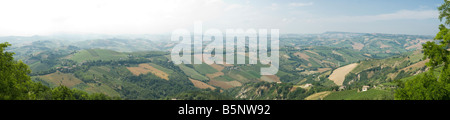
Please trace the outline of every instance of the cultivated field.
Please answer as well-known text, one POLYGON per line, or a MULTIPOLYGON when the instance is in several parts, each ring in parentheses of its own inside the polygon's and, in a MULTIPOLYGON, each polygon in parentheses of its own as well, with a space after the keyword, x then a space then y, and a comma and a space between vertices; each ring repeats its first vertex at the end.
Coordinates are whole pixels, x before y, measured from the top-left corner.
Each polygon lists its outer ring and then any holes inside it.
POLYGON ((110 50, 98 49, 89 49, 87 50, 82 50, 72 55, 67 56, 66 58, 79 62, 87 61, 104 60, 114 60, 123 59, 127 59, 127 54, 122 53, 110 50))
POLYGON ((331 91, 323 91, 325 92, 321 92, 313 94, 305 98, 305 100, 321 100, 327 96, 328 95, 332 93, 331 91))
POLYGON ((189 78, 189 80, 193 83, 195 87, 202 89, 205 89, 210 88, 211 90, 215 90, 216 88, 203 82, 189 78))
POLYGON ((204 64, 194 64, 193 66, 196 71, 200 73, 205 75, 206 74, 212 74, 218 72, 216 69, 207 64, 203 63, 204 64))
POLYGON ((309 75, 310 74, 321 73, 325 72, 329 70, 331 70, 331 68, 318 68, 317 71, 305 71, 300 73, 304 74, 308 74, 309 75))
POLYGON ((310 56, 306 55, 305 53, 297 52, 295 53, 294 54, 294 55, 299 57, 305 60, 308 60, 309 61, 310 56))
POLYGON ((210 79, 209 84, 219 87, 220 87, 224 89, 227 89, 235 87, 242 86, 242 85, 243 84, 238 81, 226 81, 228 82, 215 80, 211 80, 210 79))
POLYGON ((427 60, 421 61, 411 65, 400 70, 398 71, 402 71, 402 70, 406 72, 410 71, 408 70, 418 69, 423 67, 427 65, 425 64, 430 61, 429 60, 428 58, 427 60))
POLYGON ((215 72, 217 73, 210 74, 206 74, 207 77, 211 79, 213 79, 220 76, 223 76, 225 74, 222 72, 215 72))
POLYGON ((389 76, 391 79, 395 79, 400 72, 403 71, 407 72, 416 70, 426 66, 426 63, 430 61, 429 60, 428 58, 427 60, 421 61, 406 67, 401 69, 394 73, 389 74, 389 76))
POLYGON ((352 45, 353 49, 358 50, 359 50, 363 49, 365 45, 363 44, 354 42, 352 45))
POLYGON ((82 81, 71 74, 62 73, 58 71, 57 72, 50 74, 42 76, 40 76, 40 78, 56 86, 63 85, 68 87, 72 87, 78 84, 82 83, 82 81))
POLYGON ((210 79, 209 84, 225 89, 228 89, 234 87, 230 85, 223 81, 211 80, 210 79))
POLYGON ((344 79, 345 81, 345 76, 356 67, 358 66, 358 63, 352 63, 354 64, 350 64, 339 68, 333 71, 331 75, 330 74, 329 79, 333 81, 335 84, 340 86, 343 85, 344 79))
POLYGON ((332 53, 340 56, 345 56, 340 53, 334 50, 333 49, 332 53))
POLYGON ((223 71, 222 73, 221 71, 225 68, 223 66, 215 64, 211 64, 210 66, 216 70, 217 70, 217 72, 210 74, 206 74, 207 77, 211 79, 224 75, 223 71))
POLYGON ((215 64, 213 64, 209 65, 218 71, 221 71, 225 68, 223 66, 215 64))
POLYGON ((262 75, 260 79, 264 81, 271 82, 281 82, 279 77, 275 75, 263 75, 263 77, 262 75))
POLYGON ((318 53, 310 50, 304 50, 307 52, 314 54, 318 56, 320 56, 318 53))
POLYGON ((236 87, 243 86, 241 85, 243 84, 238 81, 228 81, 230 82, 225 82, 228 84, 234 87, 236 87))
POLYGON ((202 75, 195 70, 182 64, 179 65, 179 66, 182 71, 187 75, 192 78, 198 80, 209 80, 208 78, 202 75))
POLYGON ((109 96, 115 96, 119 97, 120 95, 121 94, 117 92, 112 88, 106 85, 99 85, 95 83, 87 83, 83 86, 83 90, 89 93, 101 93, 105 94, 109 96))
POLYGON ((147 74, 149 72, 163 79, 168 80, 169 80, 168 75, 167 73, 155 68, 154 67, 149 65, 150 64, 142 63, 144 64, 139 64, 139 67, 127 67, 127 69, 135 75, 137 76, 141 74, 147 74))

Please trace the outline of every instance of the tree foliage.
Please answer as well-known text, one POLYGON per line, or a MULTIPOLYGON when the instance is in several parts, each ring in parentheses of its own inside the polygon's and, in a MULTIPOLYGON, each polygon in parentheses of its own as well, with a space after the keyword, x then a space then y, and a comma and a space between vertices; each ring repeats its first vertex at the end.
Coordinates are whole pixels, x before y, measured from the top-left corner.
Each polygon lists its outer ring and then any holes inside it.
POLYGON ((445 25, 441 24, 439 27, 440 32, 435 36, 434 41, 429 41, 424 44, 423 43, 424 59, 428 58, 430 61, 426 65, 431 69, 423 75, 418 76, 412 80, 410 80, 403 84, 403 88, 399 88, 396 92, 395 97, 396 99, 407 100, 446 100, 450 99, 449 97, 450 87, 450 71, 449 67, 450 57, 449 51, 450 39, 450 30, 445 26, 450 24, 450 1, 444 0, 445 3, 441 5, 438 9, 440 13, 439 19, 441 20, 445 19, 445 25), (443 67, 439 74, 437 78, 433 73, 436 67, 443 67))
POLYGON ((400 89, 397 90, 395 94, 395 99, 402 100, 434 100, 449 99, 448 89, 445 88, 446 84, 436 80, 437 79, 432 72, 426 72, 425 74, 416 76, 415 78, 404 83, 404 87, 400 89))
POLYGON ((231 100, 235 99, 231 97, 226 95, 227 94, 220 93, 220 91, 213 91, 209 89, 205 89, 207 90, 199 90, 183 92, 175 95, 164 98, 164 100, 169 100, 173 99, 180 100, 231 100))
POLYGON ((11 45, 12 44, 7 43, 3 43, 1 44, 0 45, 0 78, 0 99, 24 99, 28 98, 29 89, 32 85, 30 78, 27 74, 31 72, 31 71, 26 64, 25 64, 21 61, 15 61, 13 57, 14 53, 5 51, 5 48, 11 45))

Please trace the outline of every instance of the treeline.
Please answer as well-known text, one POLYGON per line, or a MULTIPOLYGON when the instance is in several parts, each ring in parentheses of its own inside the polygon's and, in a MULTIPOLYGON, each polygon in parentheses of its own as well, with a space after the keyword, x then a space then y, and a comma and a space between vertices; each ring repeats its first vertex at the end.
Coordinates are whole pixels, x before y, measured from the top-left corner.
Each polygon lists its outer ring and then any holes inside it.
MULTIPOLYGON (((119 60, 104 60, 88 61, 81 64, 83 65, 69 64, 67 65, 69 66, 65 66, 64 62, 61 63, 64 63, 60 65, 64 66, 68 68, 61 67, 57 68, 53 68, 46 70, 35 72, 29 74, 30 76, 45 75, 53 73, 57 71, 57 70, 63 73, 74 73, 81 70, 83 71, 87 71, 91 66, 99 66, 110 65, 114 66, 121 65, 125 65, 136 64, 152 62, 150 60, 143 58, 133 58, 135 59, 119 60), (75 67, 72 66, 75 65, 75 67)), ((70 60, 65 60, 68 61, 72 61, 70 60)), ((67 62, 65 63, 69 63, 71 62, 67 62)))
POLYGON ((236 99, 253 100, 303 100, 307 97, 315 93, 325 91, 330 91, 337 88, 333 87, 329 87, 321 85, 319 82, 314 83, 312 87, 309 90, 298 87, 294 87, 294 84, 290 83, 277 83, 261 82, 257 82, 255 83, 248 83, 240 87, 234 88, 231 89, 226 91, 228 94, 236 98, 236 99))
POLYGON ((118 97, 110 97, 104 94, 100 93, 95 93, 89 94, 86 92, 76 89, 71 89, 65 86, 59 86, 54 88, 50 88, 40 83, 33 83, 36 84, 32 87, 29 88, 31 88, 27 98, 26 96, 23 100, 119 100, 122 98, 118 97))
POLYGON ((175 95, 169 96, 163 99, 164 100, 234 100, 234 98, 224 93, 220 93, 219 89, 213 90, 207 89, 205 90, 199 90, 183 92, 175 95))
POLYGON ((187 91, 196 90, 194 86, 183 73, 175 72, 169 75, 169 80, 165 80, 158 77, 150 73, 146 74, 142 74, 138 76, 129 76, 124 79, 124 85, 121 90, 116 90, 121 94, 123 98, 128 99, 160 99, 187 91))
POLYGON ((146 63, 151 62, 150 60, 143 58, 132 58, 134 59, 120 60, 104 60, 88 61, 83 63, 83 65, 90 66, 95 66, 112 65, 120 65, 131 64, 135 64, 146 63))

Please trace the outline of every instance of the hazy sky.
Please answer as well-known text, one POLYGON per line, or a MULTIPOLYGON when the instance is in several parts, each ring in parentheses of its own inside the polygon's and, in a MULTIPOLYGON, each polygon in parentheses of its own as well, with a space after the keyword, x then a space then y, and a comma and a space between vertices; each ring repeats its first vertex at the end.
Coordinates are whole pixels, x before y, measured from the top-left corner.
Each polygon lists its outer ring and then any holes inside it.
POLYGON ((238 28, 249 29, 247 28, 261 29, 265 28, 272 29, 280 29, 280 33, 320 33, 328 31, 390 33, 432 35, 437 33, 439 24, 437 6, 445 0, 294 0, 187 0, 73 0, 69 1, 65 0, 1 0, 0 5, 0 36, 19 36, 44 35, 66 33, 121 34, 152 34, 169 33, 178 28, 186 28, 193 31, 194 21, 203 21, 203 30, 217 28, 224 31, 228 28, 234 29, 238 28))

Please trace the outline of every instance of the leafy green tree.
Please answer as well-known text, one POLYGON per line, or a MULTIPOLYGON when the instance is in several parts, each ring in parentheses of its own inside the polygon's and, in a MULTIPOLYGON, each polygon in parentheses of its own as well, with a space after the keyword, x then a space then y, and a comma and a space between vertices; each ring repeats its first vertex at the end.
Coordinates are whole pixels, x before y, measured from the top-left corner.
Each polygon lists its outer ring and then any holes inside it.
POLYGON ((27 74, 31 72, 31 71, 28 66, 21 61, 15 61, 13 57, 14 53, 5 51, 5 48, 12 45, 6 42, 7 43, 1 43, 0 46, 0 99, 6 100, 15 99, 28 99, 29 97, 29 93, 31 94, 28 88, 33 86, 32 85, 31 80, 29 76, 27 74))
POLYGON ((444 26, 446 25, 450 25, 450 1, 444 0, 446 2, 437 9, 441 12, 440 13, 439 19, 441 20, 445 19, 445 24, 441 24, 439 27, 440 31, 435 37, 434 40, 438 41, 439 43, 440 44, 436 44, 436 42, 427 42, 427 43, 423 45, 424 53, 424 58, 429 58, 430 60, 431 61, 427 63, 427 66, 431 67, 432 71, 435 67, 443 65, 443 68, 439 77, 439 81, 446 83, 450 82, 449 72, 450 72, 449 68, 450 58, 450 53, 449 49, 450 45, 450 30, 444 26))
POLYGON ((431 69, 423 75, 417 77, 412 80, 408 81, 402 85, 403 87, 396 90, 395 99, 406 100, 448 100, 450 91, 450 70, 449 66, 450 60, 449 48, 450 44, 450 30, 445 26, 450 24, 450 1, 444 0, 445 3, 441 5, 438 9, 440 13, 439 19, 441 20, 445 19, 445 25, 443 24, 439 25, 440 32, 435 36, 434 41, 430 41, 423 45, 424 59, 428 58, 430 61, 426 65, 431 69), (438 77, 435 76, 433 72, 438 67, 442 67, 438 77))
POLYGON ((64 86, 61 86, 57 87, 53 89, 52 90, 52 96, 53 100, 74 100, 75 98, 73 94, 73 91, 70 89, 64 86))
POLYGON ((395 99, 402 100, 435 100, 448 99, 449 95, 448 94, 448 89, 445 88, 445 84, 441 82, 436 80, 437 79, 434 74, 431 73, 433 72, 426 72, 425 74, 416 76, 415 78, 404 83, 404 87, 400 89, 397 89, 395 95, 395 99))

